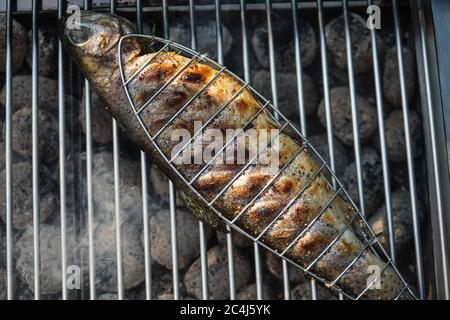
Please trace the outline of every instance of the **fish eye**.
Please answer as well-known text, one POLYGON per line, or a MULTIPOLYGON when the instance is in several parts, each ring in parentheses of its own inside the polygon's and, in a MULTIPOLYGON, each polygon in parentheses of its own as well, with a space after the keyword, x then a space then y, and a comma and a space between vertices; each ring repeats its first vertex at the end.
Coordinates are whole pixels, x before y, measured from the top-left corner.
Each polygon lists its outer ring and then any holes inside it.
POLYGON ((75 28, 72 28, 68 30, 68 39, 73 45, 78 46, 82 45, 83 44, 89 40, 90 36, 90 31, 89 27, 83 25, 79 25, 75 28))

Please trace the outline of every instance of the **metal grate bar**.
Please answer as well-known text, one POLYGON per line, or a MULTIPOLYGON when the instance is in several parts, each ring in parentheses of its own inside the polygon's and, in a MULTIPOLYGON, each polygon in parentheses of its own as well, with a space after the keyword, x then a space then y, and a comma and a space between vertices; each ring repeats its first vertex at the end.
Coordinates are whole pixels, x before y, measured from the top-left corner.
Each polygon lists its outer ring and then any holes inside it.
MULTIPOLYGON (((240 10, 241 24, 242 46, 244 79, 247 83, 251 83, 250 67, 249 56, 248 39, 247 30, 246 13, 246 9, 247 5, 245 0, 240 0, 240 10)), ((256 296, 257 300, 263 300, 263 280, 260 248, 256 242, 254 244, 255 277, 256 289, 256 296)))
POLYGON ((39 226, 40 222, 40 209, 39 186, 39 104, 38 106, 39 88, 38 80, 39 74, 38 29, 38 8, 40 0, 33 0, 32 3, 32 187, 33 209, 33 245, 34 267, 34 296, 35 300, 40 300, 40 294, 40 230, 39 226))
MULTIPOLYGON (((143 222, 144 248, 145 288, 145 292, 146 300, 151 300, 152 296, 152 292, 151 287, 152 287, 151 250, 149 223, 148 202, 147 197, 148 193, 147 168, 147 161, 145 153, 140 150, 141 173, 142 189, 142 208, 143 222)), ((137 0, 136 4, 136 8, 137 28, 138 33, 143 33, 142 14, 142 0, 137 0)))
MULTIPOLYGON (((275 51, 273 38, 272 15, 272 0, 266 0, 265 2, 267 21, 268 40, 269 56, 269 62, 271 85, 272 95, 272 99, 274 107, 278 108, 277 78, 275 58, 275 51)), ((283 279, 284 297, 285 300, 290 300, 290 289, 289 272, 288 267, 286 261, 282 260, 283 279)))
MULTIPOLYGON (((88 215, 88 224, 89 260, 89 277, 90 299, 95 301, 96 297, 96 279, 95 256, 94 233, 94 213, 93 190, 92 178, 93 156, 92 127, 92 115, 91 110, 92 98, 89 80, 85 79, 85 94, 86 134, 86 179, 87 193, 88 215)), ((84 4, 85 10, 90 8, 90 0, 85 0, 84 4)))
MULTIPOLYGON (((231 228, 227 225, 227 230, 228 232, 226 236, 227 250, 228 261, 229 281, 230 300, 235 300, 236 298, 235 272, 234 263, 233 234, 231 228)), ((215 0, 214 4, 215 14, 217 46, 217 55, 219 64, 223 64, 224 60, 223 45, 222 22, 221 17, 221 0, 215 0)))
MULTIPOLYGON (((361 156, 361 150, 359 134, 359 115, 356 103, 356 94, 354 73, 353 68, 352 55, 351 36, 349 28, 347 6, 344 10, 345 30, 346 51, 347 59, 347 66, 349 82, 350 94, 350 99, 352 118, 353 138, 357 179, 358 190, 359 198, 359 207, 363 215, 366 216, 364 200, 364 190, 362 173, 361 156)), ((343 0, 345 6, 348 0, 343 0)))
MULTIPOLYGON (((169 181, 169 199, 170 219, 171 227, 172 261, 173 285, 173 290, 174 300, 179 300, 180 298, 179 268, 178 245, 178 241, 176 232, 177 228, 176 213, 176 192, 175 187, 172 181, 169 181)), ((162 2, 163 20, 164 32, 164 36, 167 40, 170 34, 168 16, 168 5, 167 0, 163 0, 162 2)))
MULTIPOLYGON (((65 101, 64 92, 65 88, 64 81, 64 55, 61 41, 58 38, 58 105, 59 139, 59 176, 60 188, 59 192, 60 196, 60 215, 61 223, 60 221, 61 233, 61 264, 62 286, 62 300, 68 300, 68 291, 65 273, 67 269, 67 250, 66 210, 66 162, 65 151, 66 147, 65 140, 65 135, 66 131, 65 124, 65 101)), ((64 4, 62 0, 58 0, 58 19, 62 18, 64 14, 64 4)))
MULTIPOLYGON (((334 173, 336 168, 335 163, 334 138, 333 133, 333 124, 331 107, 330 96, 329 76, 328 71, 328 62, 324 24, 323 4, 322 0, 317 0, 317 8, 319 31, 320 49, 321 63, 322 69, 323 91, 323 96, 325 108, 326 126, 326 131, 328 144, 329 160, 331 169, 334 173)), ((312 296, 317 296, 315 283, 313 281, 312 286, 312 296)), ((332 177, 332 185, 335 190, 336 188, 336 180, 332 177)))
POLYGON ((415 168, 409 124, 409 105, 408 96, 406 90, 406 83, 404 69, 403 56, 402 52, 401 29, 398 12, 398 7, 397 0, 393 0, 393 16, 397 50, 397 55, 399 70, 399 78, 401 91, 402 105, 402 109, 404 121, 405 138, 407 157, 408 177, 410 192, 412 217, 413 221, 414 243, 417 273, 417 281, 420 298, 424 299, 425 291, 422 254, 421 241, 419 221, 419 217, 417 207, 417 198, 415 168))
POLYGON ((14 299, 14 278, 13 269, 14 265, 13 258, 13 198, 12 175, 13 171, 12 162, 12 111, 13 107, 12 100, 12 61, 13 57, 12 42, 12 0, 7 0, 6 7, 7 7, 6 24, 6 79, 5 83, 6 93, 5 111, 6 132, 5 147, 6 153, 5 157, 6 179, 6 233, 7 283, 7 296, 8 300, 14 299))
POLYGON ((145 284, 146 300, 151 300, 152 296, 152 277, 151 264, 152 266, 151 257, 151 247, 150 236, 149 223, 148 202, 147 197, 148 193, 147 168, 147 162, 145 153, 142 151, 140 152, 141 170, 142 189, 143 223, 144 242, 145 268, 145 284))
MULTIPOLYGON (((202 289, 202 294, 203 300, 208 300, 209 298, 208 270, 207 255, 207 243, 205 231, 205 226, 203 222, 199 220, 199 226, 200 248, 201 267, 202 289)), ((195 8, 195 0, 189 0, 189 15, 190 21, 191 43, 191 47, 193 50, 197 50, 197 36, 196 31, 195 8)), ((185 145, 181 148, 184 149, 185 145)))
POLYGON ((96 286, 95 263, 94 233, 94 209, 93 196, 92 173, 93 157, 92 135, 91 92, 89 81, 85 79, 85 90, 86 100, 85 104, 86 114, 86 180, 88 204, 88 227, 89 249, 89 267, 90 289, 90 295, 92 300, 95 300, 96 296, 96 286))
POLYGON ((440 242, 442 271, 444 294, 446 300, 450 300, 450 285, 448 273, 448 260, 444 212, 442 200, 441 181, 441 174, 439 168, 439 164, 436 135, 436 130, 434 121, 435 117, 433 106, 430 78, 430 74, 428 62, 428 53, 426 49, 426 39, 425 20, 424 13, 421 1, 415 1, 419 10, 417 13, 419 20, 419 35, 422 49, 423 63, 423 70, 425 77, 425 90, 428 115, 428 122, 430 130, 431 145, 433 170, 435 182, 436 194, 437 215, 439 223, 439 236, 440 242))
MULTIPOLYGON (((117 286, 118 300, 124 300, 123 267, 122 238, 121 227, 122 223, 120 207, 120 155, 119 134, 118 125, 115 119, 112 117, 113 127, 113 159, 114 181, 114 190, 115 198, 114 196, 115 203, 114 207, 115 213, 115 221, 116 243, 117 274, 117 286)), ((115 14, 116 6, 115 0, 110 0, 110 12, 115 14)))
MULTIPOLYGON (((302 68, 301 47, 299 32, 297 9, 299 9, 298 5, 297 0, 292 0, 291 3, 292 16, 294 36, 295 57, 297 85, 298 89, 298 102, 300 122, 300 126, 302 134, 307 138, 306 113, 304 99, 304 93, 303 72, 302 68)), ((317 292, 315 282, 315 280, 311 280, 311 295, 313 300, 317 300, 317 292)), ((334 164, 334 156, 330 156, 330 157, 334 164)), ((324 83, 325 86, 325 80, 324 83)))
POLYGON ((295 57, 296 73, 298 92, 298 103, 300 119, 300 126, 302 134, 307 137, 306 113, 305 109, 304 96, 303 71, 302 68, 301 47, 299 31, 297 9, 297 0, 292 0, 291 8, 292 10, 292 16, 294 36, 295 57))
MULTIPOLYGON (((396 254, 394 238, 394 233, 393 216, 391 204, 391 190, 390 183, 389 164, 385 132, 384 117, 384 108, 380 70, 380 65, 377 46, 376 31, 375 29, 370 29, 372 48, 374 74, 376 98, 377 105, 378 121, 382 165, 383 171, 383 178, 385 201, 387 218, 388 232, 387 236, 389 241, 390 255, 393 263, 396 263, 396 254)), ((373 1, 369 0, 367 5, 372 5, 373 1)))

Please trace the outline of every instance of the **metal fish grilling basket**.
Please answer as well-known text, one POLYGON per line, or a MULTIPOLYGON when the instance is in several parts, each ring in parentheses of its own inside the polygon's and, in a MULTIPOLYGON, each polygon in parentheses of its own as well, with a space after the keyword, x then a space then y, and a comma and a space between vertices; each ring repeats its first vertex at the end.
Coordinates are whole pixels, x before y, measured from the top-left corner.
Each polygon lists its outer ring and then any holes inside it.
POLYGON ((332 289, 349 299, 358 300, 378 281, 388 267, 392 266, 403 283, 403 287, 394 299, 399 299, 407 290, 411 297, 415 297, 410 287, 402 277, 389 256, 378 241, 378 235, 374 234, 363 215, 350 198, 346 190, 333 171, 299 130, 276 108, 256 91, 246 82, 230 71, 205 55, 172 41, 157 37, 139 34, 130 34, 121 37, 119 44, 119 63, 122 85, 136 119, 152 144, 184 183, 189 186, 190 190, 232 228, 244 234, 254 242, 299 268, 309 276, 318 280, 327 287, 332 289), (174 161, 220 114, 233 100, 237 98, 244 89, 248 90, 257 100, 261 108, 231 138, 227 140, 219 151, 209 160, 203 166, 192 178, 188 178, 175 166, 174 161), (238 134, 246 130, 261 112, 266 113, 279 127, 278 133, 244 164, 237 174, 229 180, 225 187, 210 200, 206 199, 199 190, 195 189, 194 182, 218 157, 224 153, 226 148, 237 139, 238 134), (225 193, 244 171, 257 161, 259 156, 265 151, 282 131, 287 129, 297 136, 293 139, 302 142, 301 148, 284 164, 233 219, 226 218, 215 206, 215 202, 225 193), (243 229, 238 223, 239 218, 244 215, 253 203, 262 195, 302 151, 308 152, 318 163, 319 168, 309 179, 298 194, 288 202, 265 227, 261 233, 253 235, 243 229), (241 88, 218 109, 193 135, 172 157, 168 157, 161 149, 157 141, 163 131, 176 120, 178 116, 190 106, 193 101, 221 75, 226 73, 239 81, 241 88), (289 244, 282 252, 278 252, 265 243, 263 236, 301 196, 308 186, 323 171, 328 172, 331 178, 334 190, 334 195, 314 216, 303 229, 289 244), (158 96, 167 87, 194 63, 201 63, 209 65, 218 72, 209 80, 160 127, 153 135, 150 130, 143 122, 141 114, 158 96), (306 266, 302 266, 290 259, 288 254, 293 245, 308 231, 327 209, 339 194, 351 204, 353 214, 345 226, 315 259, 306 266), (147 101, 138 106, 129 89, 129 84, 150 64, 156 59, 161 52, 175 52, 190 59, 170 77, 168 81, 161 85, 147 101), (356 256, 340 273, 335 279, 329 281, 314 273, 311 269, 336 243, 349 227, 356 234, 364 245, 362 249, 356 256), (362 256, 369 249, 387 262, 378 275, 368 281, 367 286, 355 297, 339 287, 339 282, 346 273, 362 256), (123 67, 125 54, 123 54, 124 42, 131 40, 148 42, 147 51, 154 54, 131 75, 127 77, 123 67))

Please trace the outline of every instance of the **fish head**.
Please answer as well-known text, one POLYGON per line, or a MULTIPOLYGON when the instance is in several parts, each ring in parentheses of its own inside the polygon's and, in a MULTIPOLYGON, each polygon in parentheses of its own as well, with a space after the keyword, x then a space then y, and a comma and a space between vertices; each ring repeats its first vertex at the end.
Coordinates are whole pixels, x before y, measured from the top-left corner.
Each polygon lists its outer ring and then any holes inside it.
MULTIPOLYGON (((119 16, 112 14, 89 11, 79 11, 62 19, 59 24, 58 33, 64 47, 70 54, 86 77, 91 78, 100 73, 105 74, 112 71, 111 69, 118 68, 118 45, 121 37, 127 34, 134 33, 134 28, 131 22, 119 16)), ((124 53, 127 60, 134 56, 138 55, 140 50, 138 42, 127 45, 124 53)))

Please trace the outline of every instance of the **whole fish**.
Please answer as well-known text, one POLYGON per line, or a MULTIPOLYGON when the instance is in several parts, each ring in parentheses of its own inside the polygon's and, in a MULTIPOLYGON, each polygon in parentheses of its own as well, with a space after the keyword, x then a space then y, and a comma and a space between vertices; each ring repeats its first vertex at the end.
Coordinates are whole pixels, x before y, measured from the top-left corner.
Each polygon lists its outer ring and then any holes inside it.
POLYGON ((375 247, 376 237, 371 237, 365 222, 341 191, 335 191, 326 178, 314 152, 299 134, 270 111, 257 94, 234 75, 201 55, 183 54, 170 45, 153 37, 130 36, 134 31, 132 23, 117 15, 83 11, 78 20, 67 18, 60 22, 59 33, 65 48, 76 62, 94 90, 109 106, 107 110, 117 121, 126 134, 161 168, 183 194, 194 215, 218 230, 225 230, 224 219, 233 222, 240 230, 291 261, 308 273, 351 298, 372 299, 411 299, 415 297, 390 260, 386 260, 375 247), (221 140, 218 150, 213 143, 228 132, 234 133, 221 140), (267 160, 275 161, 277 170, 272 170, 267 160), (261 140, 265 146, 258 147, 261 140))

